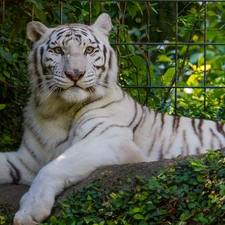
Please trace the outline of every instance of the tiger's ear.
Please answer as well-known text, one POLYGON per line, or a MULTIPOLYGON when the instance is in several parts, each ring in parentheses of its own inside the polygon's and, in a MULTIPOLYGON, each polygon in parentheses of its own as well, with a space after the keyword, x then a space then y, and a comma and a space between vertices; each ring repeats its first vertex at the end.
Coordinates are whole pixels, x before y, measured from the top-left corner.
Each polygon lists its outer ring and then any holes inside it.
POLYGON ((41 23, 36 21, 33 21, 27 24, 27 35, 28 39, 29 39, 33 42, 35 42, 39 40, 43 35, 46 35, 50 29, 45 26, 45 25, 41 23))
POLYGON ((104 34, 108 35, 110 31, 112 28, 112 24, 111 19, 109 15, 105 13, 104 13, 100 15, 96 20, 92 26, 93 28, 98 30, 99 28, 102 32, 103 31, 104 34))

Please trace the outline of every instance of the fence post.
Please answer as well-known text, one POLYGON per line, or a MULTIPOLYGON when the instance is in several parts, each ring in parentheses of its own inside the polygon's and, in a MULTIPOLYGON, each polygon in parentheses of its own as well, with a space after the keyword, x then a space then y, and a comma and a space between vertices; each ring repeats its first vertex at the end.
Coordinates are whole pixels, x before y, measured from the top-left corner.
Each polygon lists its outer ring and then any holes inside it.
POLYGON ((5 1, 3 0, 2 5, 2 22, 4 22, 5 16, 5 1))

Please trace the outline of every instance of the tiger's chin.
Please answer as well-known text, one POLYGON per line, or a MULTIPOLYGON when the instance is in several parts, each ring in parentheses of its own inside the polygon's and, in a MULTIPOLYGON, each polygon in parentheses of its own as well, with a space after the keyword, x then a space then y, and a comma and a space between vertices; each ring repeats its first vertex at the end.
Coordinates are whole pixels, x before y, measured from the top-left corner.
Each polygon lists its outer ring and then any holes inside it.
POLYGON ((95 90, 91 88, 85 89, 81 89, 83 88, 73 86, 68 89, 64 90, 60 93, 60 97, 66 102, 70 103, 80 103, 88 101, 92 101, 100 98, 104 96, 106 93, 102 91, 98 90, 99 91, 93 91, 95 90))
POLYGON ((63 90, 60 94, 60 98, 62 98, 65 102, 72 103, 77 103, 86 101, 89 97, 90 95, 91 94, 86 91, 78 87, 70 87, 69 89, 63 90))

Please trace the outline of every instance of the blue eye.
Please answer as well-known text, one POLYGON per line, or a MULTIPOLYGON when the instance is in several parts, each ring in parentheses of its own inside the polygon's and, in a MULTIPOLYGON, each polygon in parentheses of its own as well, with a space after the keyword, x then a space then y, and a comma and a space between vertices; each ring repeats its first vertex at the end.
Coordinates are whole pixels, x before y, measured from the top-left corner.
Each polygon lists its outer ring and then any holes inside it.
POLYGON ((60 48, 62 47, 56 47, 52 49, 54 50, 53 51, 57 54, 59 54, 63 55, 64 53, 62 49, 60 48))
POLYGON ((94 49, 94 47, 88 46, 85 50, 86 55, 87 54, 89 54, 93 53, 94 49))

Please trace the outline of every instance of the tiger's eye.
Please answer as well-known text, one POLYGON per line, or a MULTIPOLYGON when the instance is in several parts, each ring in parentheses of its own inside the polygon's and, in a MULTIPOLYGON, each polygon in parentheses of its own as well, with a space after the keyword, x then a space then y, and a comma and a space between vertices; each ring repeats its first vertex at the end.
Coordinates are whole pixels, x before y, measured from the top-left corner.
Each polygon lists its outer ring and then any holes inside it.
POLYGON ((64 54, 63 50, 59 47, 55 47, 54 49, 53 47, 53 51, 57 54, 59 54, 63 55, 64 54))
POLYGON ((89 54, 93 53, 94 49, 94 47, 88 46, 85 50, 86 55, 87 54, 89 54))

